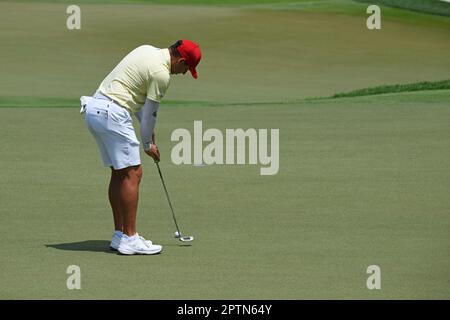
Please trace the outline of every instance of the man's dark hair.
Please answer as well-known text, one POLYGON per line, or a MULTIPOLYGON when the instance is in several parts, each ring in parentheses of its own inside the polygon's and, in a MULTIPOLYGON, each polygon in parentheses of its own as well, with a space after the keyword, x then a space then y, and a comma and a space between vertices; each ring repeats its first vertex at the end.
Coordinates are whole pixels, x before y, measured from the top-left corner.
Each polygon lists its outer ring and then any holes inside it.
POLYGON ((169 47, 170 53, 176 56, 180 56, 180 54, 177 48, 182 44, 182 40, 178 40, 177 42, 173 44, 169 47))

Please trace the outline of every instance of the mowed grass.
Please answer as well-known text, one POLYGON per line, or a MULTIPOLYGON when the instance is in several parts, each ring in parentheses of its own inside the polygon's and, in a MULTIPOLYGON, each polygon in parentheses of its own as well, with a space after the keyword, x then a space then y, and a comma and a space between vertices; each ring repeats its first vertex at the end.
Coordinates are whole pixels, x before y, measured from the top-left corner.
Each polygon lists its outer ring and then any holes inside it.
POLYGON ((332 98, 347 97, 361 96, 370 95, 375 95, 388 93, 409 92, 417 91, 434 90, 439 90, 450 89, 450 80, 444 80, 442 81, 430 82, 426 81, 422 82, 406 84, 388 85, 379 86, 377 87, 367 88, 351 91, 352 92, 337 93, 332 96, 332 98))
POLYGON ((192 246, 183 248, 172 236, 175 230, 154 163, 145 157, 138 218, 139 232, 164 246, 164 253, 157 256, 122 257, 107 251, 113 223, 106 195, 109 170, 102 167, 96 146, 76 108, 0 108, 0 119, 3 175, 0 189, 2 245, 0 249, 0 298, 7 299, 236 299, 449 299, 450 260, 449 239, 450 147, 448 119, 450 115, 450 90, 443 90, 302 102, 290 105, 253 105, 220 107, 169 105, 161 106, 157 131, 162 157, 161 165, 182 230, 196 238, 192 246), (274 176, 260 176, 258 166, 245 165, 177 166, 170 162, 170 152, 175 143, 170 141, 170 133, 177 128, 186 128, 193 132, 193 120, 203 120, 203 128, 280 128, 280 172, 274 176), (382 290, 366 289, 368 265, 379 265, 382 272, 382 290), (66 268, 70 265, 81 266, 81 290, 68 290, 66 268))
POLYGON ((383 7, 382 31, 368 31, 365 26, 367 5, 350 1, 226 1, 219 7, 196 0, 169 6, 98 0, 81 2, 82 30, 70 31, 65 28, 69 1, 0 1, 1 74, 0 91, 1 164, 4 169, 0 187, 2 245, 0 249, 0 299, 187 299, 389 299, 448 299, 450 261, 449 248, 449 133, 450 90, 304 101, 303 97, 322 96, 388 84, 449 79, 450 19, 383 7), (192 247, 183 247, 173 238, 174 226, 154 163, 145 157, 138 218, 139 232, 164 246, 164 254, 152 257, 121 257, 107 250, 113 226, 107 196, 109 170, 102 167, 94 140, 90 136, 76 107, 78 96, 92 93, 111 68, 134 47, 147 42, 163 48, 180 38, 191 38, 200 43, 204 54, 199 70, 200 78, 174 77, 160 113, 156 132, 163 158, 161 165, 182 231, 196 236, 192 247), (203 120, 203 128, 280 128, 280 172, 274 176, 259 176, 259 166, 174 166, 170 160, 172 130, 183 127, 192 131, 193 120, 203 120), (382 268, 382 291, 366 289, 367 267, 375 264, 382 268), (70 265, 81 266, 82 290, 68 290, 66 268, 70 265))
POLYGON ((387 6, 409 10, 444 16, 450 16, 450 4, 445 2, 441 0, 417 0, 413 1, 403 0, 356 0, 356 1, 385 6, 387 6))
POLYGON ((199 68, 199 79, 195 82, 188 76, 174 76, 166 100, 219 102, 268 102, 287 101, 314 96, 325 96, 367 87, 389 84, 444 80, 449 78, 450 52, 450 19, 387 8, 383 11, 382 30, 372 32, 366 28, 366 4, 340 1, 335 4, 326 1, 326 10, 320 6, 294 10, 283 9, 275 10, 254 8, 202 6, 171 6, 136 4, 80 4, 82 12, 81 30, 66 30, 66 3, 26 2, 0 2, 0 32, 2 71, 0 82, 0 96, 51 98, 68 98, 93 93, 101 81, 122 58, 135 47, 146 43, 165 48, 180 38, 191 38, 202 46, 203 58, 199 68), (340 13, 331 12, 330 6, 340 13))

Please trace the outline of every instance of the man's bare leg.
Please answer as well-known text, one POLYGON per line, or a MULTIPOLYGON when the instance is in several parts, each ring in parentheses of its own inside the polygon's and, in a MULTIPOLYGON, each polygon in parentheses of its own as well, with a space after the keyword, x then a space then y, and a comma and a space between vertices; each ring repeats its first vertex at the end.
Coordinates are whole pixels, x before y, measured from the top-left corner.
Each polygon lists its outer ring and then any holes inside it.
POLYGON ((139 194, 139 186, 142 175, 142 167, 140 165, 117 170, 112 170, 109 192, 109 196, 114 218, 114 222, 116 230, 122 230, 124 234, 131 236, 136 233, 136 219, 139 194))
POLYGON ((123 231, 123 219, 120 213, 120 179, 119 175, 116 170, 111 167, 111 176, 108 193, 109 199, 110 204, 112 209, 114 222, 114 226, 116 231, 123 231))

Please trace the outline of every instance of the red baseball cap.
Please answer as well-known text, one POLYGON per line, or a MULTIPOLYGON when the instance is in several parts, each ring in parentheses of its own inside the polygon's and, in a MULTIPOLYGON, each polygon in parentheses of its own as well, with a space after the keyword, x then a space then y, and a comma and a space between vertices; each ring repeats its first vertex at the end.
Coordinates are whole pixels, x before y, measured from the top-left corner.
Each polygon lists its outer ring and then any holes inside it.
POLYGON ((195 43, 189 40, 185 39, 183 39, 181 44, 177 48, 178 51, 183 58, 186 59, 186 63, 188 64, 190 72, 195 79, 199 78, 197 73, 196 68, 201 59, 201 52, 199 46, 195 43))

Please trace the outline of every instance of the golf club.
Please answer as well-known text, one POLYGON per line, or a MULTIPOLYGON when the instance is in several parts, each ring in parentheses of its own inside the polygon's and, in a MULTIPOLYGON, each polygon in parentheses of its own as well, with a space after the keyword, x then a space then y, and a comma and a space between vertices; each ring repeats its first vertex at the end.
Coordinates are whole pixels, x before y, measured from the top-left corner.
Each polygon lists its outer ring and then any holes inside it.
POLYGON ((159 164, 159 161, 155 161, 162 183, 172 214, 175 225, 177 230, 175 233, 175 237, 179 239, 180 241, 185 242, 190 242, 194 240, 194 236, 182 236, 182 235, 179 229, 178 224, 176 220, 174 212, 168 193, 163 177, 161 171, 159 164))

